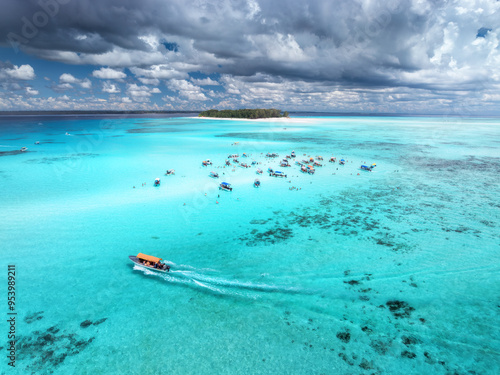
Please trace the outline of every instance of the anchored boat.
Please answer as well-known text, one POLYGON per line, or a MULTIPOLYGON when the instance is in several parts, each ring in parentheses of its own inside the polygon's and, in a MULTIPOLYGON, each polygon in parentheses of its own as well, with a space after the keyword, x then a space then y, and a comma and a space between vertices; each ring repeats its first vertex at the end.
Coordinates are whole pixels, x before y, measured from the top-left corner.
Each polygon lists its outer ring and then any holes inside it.
POLYGON ((343 159, 342 158, 339 162, 340 165, 345 165, 345 160, 343 159))
POLYGON ((162 259, 157 257, 152 256, 140 253, 136 256, 129 256, 130 260, 137 265, 153 270, 161 272, 169 272, 171 267, 166 264, 162 263, 162 259))
POLYGON ((270 173, 270 176, 279 177, 287 177, 287 175, 280 171, 275 171, 270 173))
POLYGON ((173 169, 169 169, 171 170, 167 170, 165 175, 175 175, 175 170, 173 169))
POLYGON ((156 178, 154 182, 154 186, 160 186, 160 178, 156 178))
POLYGON ((259 179, 255 179, 254 183, 254 187, 260 187, 261 184, 259 179))
POLYGON ((209 176, 213 178, 219 178, 219 177, 218 173, 217 173, 213 171, 211 171, 209 176))
POLYGON ((232 191, 232 189, 231 184, 230 184, 226 182, 222 182, 219 186, 219 190, 232 191))

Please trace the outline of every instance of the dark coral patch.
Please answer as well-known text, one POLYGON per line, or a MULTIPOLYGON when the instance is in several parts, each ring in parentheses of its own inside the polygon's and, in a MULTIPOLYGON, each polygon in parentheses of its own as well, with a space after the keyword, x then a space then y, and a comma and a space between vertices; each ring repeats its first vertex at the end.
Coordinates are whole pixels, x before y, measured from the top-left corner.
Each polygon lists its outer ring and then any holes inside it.
POLYGON ((389 309, 393 314, 396 318, 408 318, 412 315, 410 314, 416 309, 412 307, 405 301, 391 300, 393 301, 389 301, 385 304, 389 307, 389 309))
POLYGON ((80 327, 85 328, 86 328, 93 324, 92 321, 88 320, 83 321, 81 324, 80 322, 80 327))
POLYGON ((349 343, 351 336, 349 332, 338 332, 336 335, 337 338, 341 340, 341 341, 345 343, 349 343))
POLYGON ((43 315, 44 311, 40 311, 27 315, 24 319, 24 321, 28 324, 30 324, 36 321, 43 319, 42 313, 43 315))

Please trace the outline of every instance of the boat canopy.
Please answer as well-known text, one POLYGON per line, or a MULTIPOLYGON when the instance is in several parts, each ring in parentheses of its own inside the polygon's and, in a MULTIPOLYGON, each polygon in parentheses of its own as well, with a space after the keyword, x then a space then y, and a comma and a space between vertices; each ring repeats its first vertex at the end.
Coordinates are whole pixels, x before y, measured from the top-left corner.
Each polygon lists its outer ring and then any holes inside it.
POLYGON ((278 171, 273 172, 276 174, 281 174, 284 172, 278 171))
POLYGON ((159 258, 152 256, 141 253, 140 252, 137 256, 138 259, 140 259, 148 261, 155 263, 161 262, 162 258, 159 258))
POLYGON ((221 185, 226 186, 230 186, 230 184, 226 182, 222 182, 221 185))

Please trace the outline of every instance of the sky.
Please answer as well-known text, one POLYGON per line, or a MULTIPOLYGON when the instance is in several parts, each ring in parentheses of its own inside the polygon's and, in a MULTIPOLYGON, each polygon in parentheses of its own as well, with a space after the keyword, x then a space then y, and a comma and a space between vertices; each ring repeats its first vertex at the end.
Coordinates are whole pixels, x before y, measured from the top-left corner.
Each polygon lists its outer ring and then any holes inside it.
POLYGON ((2 5, 0 17, 0 111, 17 110, 188 110, 254 108, 276 108, 293 111, 474 115, 500 115, 500 1, 494 0, 341 0, 0 0, 2 5))

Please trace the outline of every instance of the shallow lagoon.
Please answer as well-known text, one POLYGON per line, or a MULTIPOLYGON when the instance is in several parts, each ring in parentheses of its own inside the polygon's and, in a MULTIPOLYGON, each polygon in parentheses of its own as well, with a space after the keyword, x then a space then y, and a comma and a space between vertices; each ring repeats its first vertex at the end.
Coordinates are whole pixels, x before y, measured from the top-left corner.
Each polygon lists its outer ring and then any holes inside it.
POLYGON ((0 118, 0 238, 6 263, 17 265, 18 373, 177 373, 181 374, 298 373, 308 374, 359 373, 499 373, 499 207, 500 137, 499 119, 363 117, 325 117, 262 121, 237 121, 193 118, 6 117, 0 118), (314 176, 300 174, 298 165, 285 169, 288 179, 255 175, 256 168, 222 168, 228 154, 247 152, 261 169, 278 168, 279 159, 265 159, 267 151, 287 155, 295 149, 299 160, 320 155, 325 159, 314 176), (140 252, 161 256, 173 266, 169 275, 135 268, 127 257, 140 252), (218 182, 207 176, 213 169, 235 188, 231 193, 218 191, 218 182), (372 173, 358 170, 364 162, 378 164, 372 173), (348 159, 345 166, 327 162, 330 156, 348 159), (204 159, 212 159, 214 167, 201 167, 204 159), (176 176, 164 176, 165 169, 176 169, 176 176), (155 177, 163 179, 159 189, 152 186, 155 177), (263 186, 254 189, 253 179, 260 178, 263 186), (16 153, 24 145, 29 152, 16 153))

